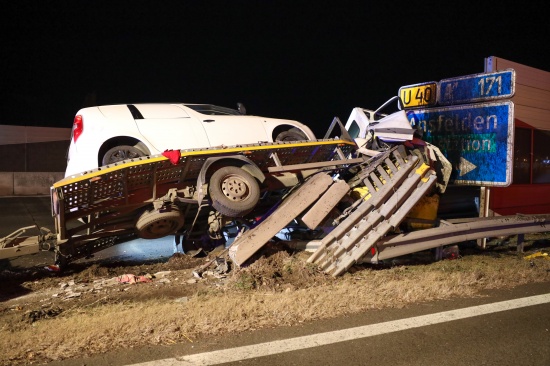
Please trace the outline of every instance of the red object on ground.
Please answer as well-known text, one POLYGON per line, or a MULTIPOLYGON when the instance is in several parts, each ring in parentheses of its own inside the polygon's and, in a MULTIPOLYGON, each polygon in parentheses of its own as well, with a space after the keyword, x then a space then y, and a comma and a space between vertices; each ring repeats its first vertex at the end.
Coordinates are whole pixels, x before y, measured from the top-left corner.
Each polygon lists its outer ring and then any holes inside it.
POLYGON ((180 150, 167 150, 163 152, 162 155, 168 158, 173 165, 175 165, 179 162, 180 156, 180 150))

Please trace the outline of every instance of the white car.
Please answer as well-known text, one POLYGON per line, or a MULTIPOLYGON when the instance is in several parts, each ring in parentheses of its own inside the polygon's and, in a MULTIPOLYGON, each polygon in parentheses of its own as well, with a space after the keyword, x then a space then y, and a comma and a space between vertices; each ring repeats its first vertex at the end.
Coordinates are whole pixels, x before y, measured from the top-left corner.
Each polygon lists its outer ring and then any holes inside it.
POLYGON ((296 121, 245 115, 241 104, 238 110, 206 104, 129 104, 125 105, 110 105, 85 108, 78 111, 73 124, 65 177, 81 173, 122 160, 143 156, 155 155, 171 149, 176 150, 278 141, 311 140, 316 138, 312 131, 305 125, 296 121))

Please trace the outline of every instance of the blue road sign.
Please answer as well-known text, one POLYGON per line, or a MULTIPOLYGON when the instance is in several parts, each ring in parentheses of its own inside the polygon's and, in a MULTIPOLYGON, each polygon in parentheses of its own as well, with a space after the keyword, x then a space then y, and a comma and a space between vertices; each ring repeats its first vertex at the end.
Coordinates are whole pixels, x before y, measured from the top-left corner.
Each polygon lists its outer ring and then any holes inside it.
POLYGON ((407 114, 411 124, 418 127, 423 133, 424 140, 438 147, 452 164, 451 183, 459 185, 500 186, 508 186, 512 181, 513 148, 514 136, 514 104, 510 101, 495 102, 417 110, 408 110, 407 114))
POLYGON ((439 83, 437 101, 439 105, 452 105, 470 103, 484 101, 493 101, 499 99, 511 98, 515 92, 515 72, 512 68, 507 70, 490 73, 483 73, 441 80, 439 83))

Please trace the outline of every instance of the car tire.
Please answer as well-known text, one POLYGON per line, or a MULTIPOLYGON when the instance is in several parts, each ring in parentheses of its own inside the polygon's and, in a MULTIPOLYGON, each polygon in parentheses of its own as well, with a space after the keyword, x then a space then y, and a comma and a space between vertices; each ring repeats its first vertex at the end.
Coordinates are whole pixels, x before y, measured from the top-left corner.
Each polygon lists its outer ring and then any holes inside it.
POLYGON ((134 146, 126 145, 119 145, 121 146, 116 146, 110 149, 106 152, 102 158, 102 165, 109 165, 123 160, 141 157, 147 155, 143 151, 134 146))
POLYGON ((135 226, 138 237, 145 239, 154 239, 161 238, 174 233, 182 227, 184 223, 184 218, 177 206, 174 205, 166 210, 160 210, 154 209, 143 212, 136 222, 135 226))
POLYGON ((232 166, 228 166, 219 169, 214 173, 210 179, 208 189, 210 198, 212 202, 212 206, 223 215, 229 217, 241 217, 247 214, 259 203, 260 191, 258 183, 253 176, 241 168, 232 166))
POLYGON ((308 140, 307 136, 300 130, 296 128, 292 128, 292 129, 285 131, 282 132, 277 135, 275 141, 295 141, 308 140))

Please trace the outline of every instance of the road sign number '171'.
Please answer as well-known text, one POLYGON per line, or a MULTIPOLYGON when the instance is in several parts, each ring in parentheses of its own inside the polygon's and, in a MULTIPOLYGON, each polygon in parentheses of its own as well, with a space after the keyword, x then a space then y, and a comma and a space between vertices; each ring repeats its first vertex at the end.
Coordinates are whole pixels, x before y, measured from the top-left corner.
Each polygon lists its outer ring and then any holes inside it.
POLYGON ((508 186, 512 180, 513 149, 514 133, 514 106, 512 101, 493 102, 444 107, 409 110, 407 114, 410 122, 423 132, 423 139, 439 148, 452 164, 451 183, 458 185, 496 186, 508 186))
POLYGON ((426 82, 428 83, 423 83, 405 86, 401 87, 399 90, 399 95, 403 104, 404 108, 420 107, 424 107, 435 106, 437 99, 437 82, 426 82))
POLYGON ((437 101, 439 105, 449 105, 493 100, 506 98, 510 98, 514 95, 515 89, 515 72, 512 68, 507 70, 490 73, 483 73, 441 80, 439 86, 437 101))

